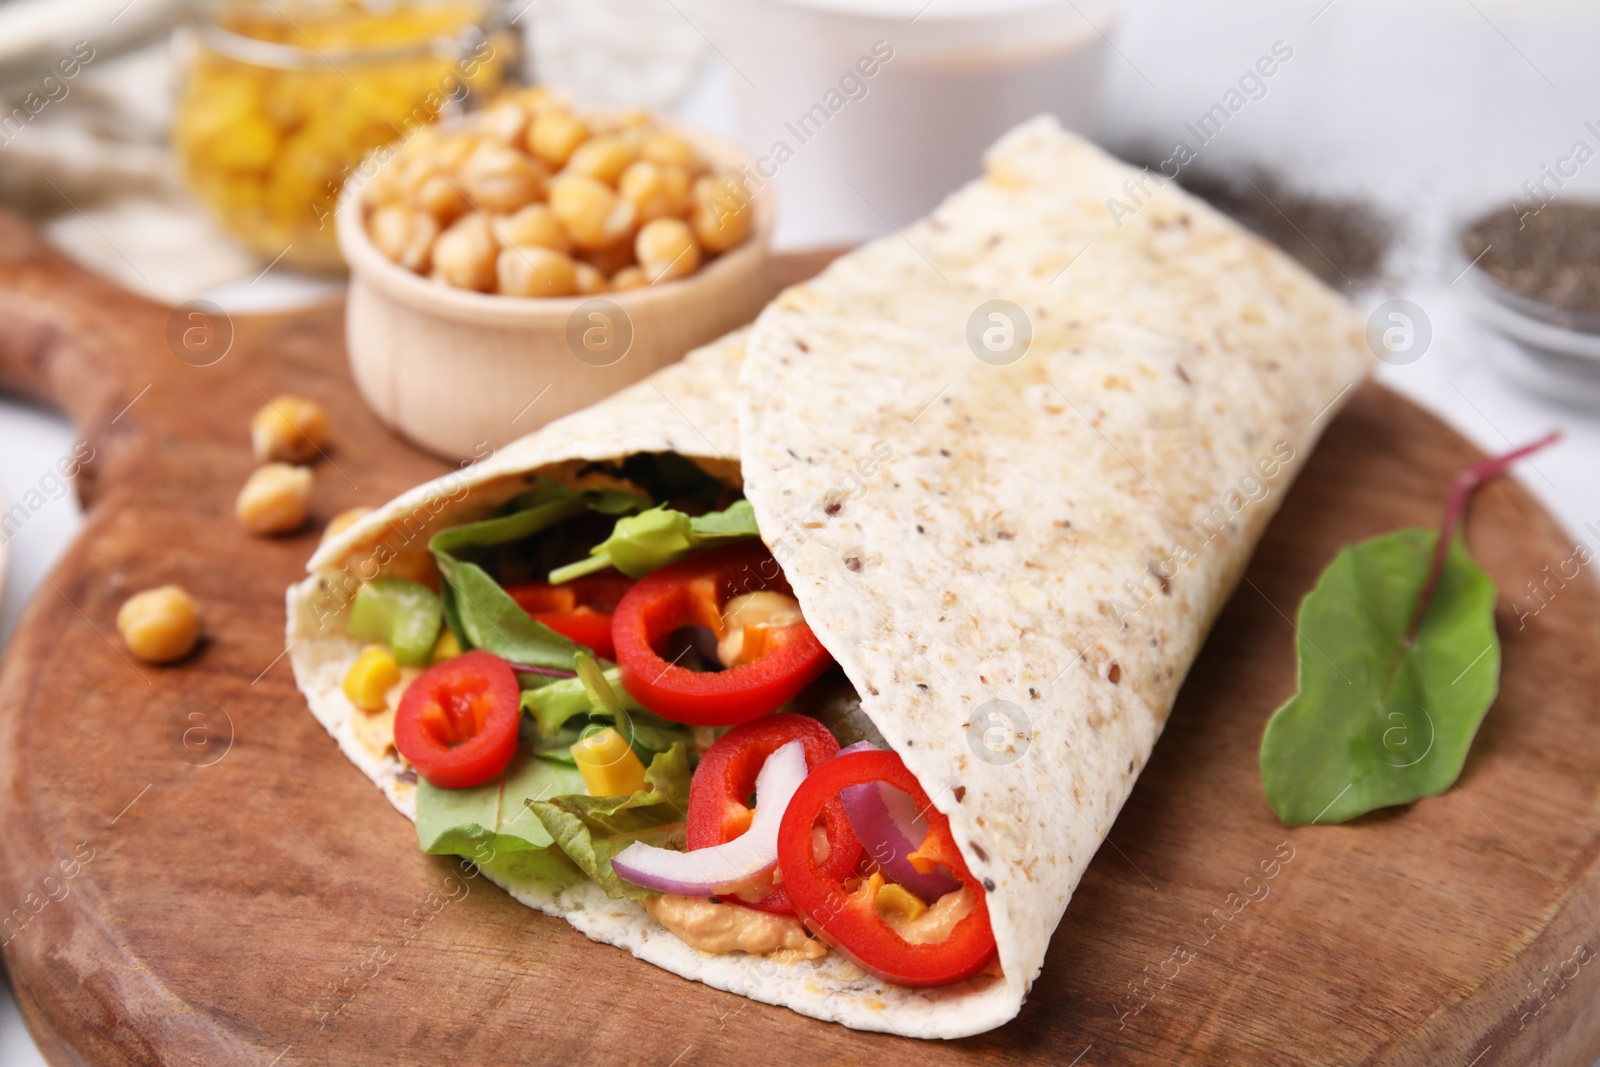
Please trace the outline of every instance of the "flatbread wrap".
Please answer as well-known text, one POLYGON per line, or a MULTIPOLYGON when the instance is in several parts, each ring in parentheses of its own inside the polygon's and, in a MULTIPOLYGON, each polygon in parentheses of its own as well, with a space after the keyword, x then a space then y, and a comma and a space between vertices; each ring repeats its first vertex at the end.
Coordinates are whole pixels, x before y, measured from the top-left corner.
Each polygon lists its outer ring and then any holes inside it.
POLYGON ((460 472, 401 497, 322 545, 289 598, 290 657, 312 710, 350 757, 418 825, 422 847, 472 857, 517 899, 675 973, 824 1020, 915 1037, 952 1038, 990 1030, 1017 1015, 1077 883, 1147 761, 1187 670, 1305 455, 1371 360, 1354 312, 1285 256, 1171 185, 1151 180, 1041 117, 1009 133, 986 156, 986 173, 918 224, 858 249, 772 303, 755 324, 589 410, 559 421, 460 472), (446 789, 497 719, 432 681, 493 650, 544 662, 518 664, 521 723, 500 778, 446 789), (580 636, 564 670, 551 667, 561 649, 500 608, 514 600, 526 616, 580 636), (404 722, 429 721, 455 748, 406 735, 404 722), (421 587, 438 590, 431 629, 415 622, 421 587), (730 559, 761 579, 736 587, 723 580, 730 559), (613 574, 621 593, 576 585, 613 574), (596 770, 586 743, 617 757, 596 770))

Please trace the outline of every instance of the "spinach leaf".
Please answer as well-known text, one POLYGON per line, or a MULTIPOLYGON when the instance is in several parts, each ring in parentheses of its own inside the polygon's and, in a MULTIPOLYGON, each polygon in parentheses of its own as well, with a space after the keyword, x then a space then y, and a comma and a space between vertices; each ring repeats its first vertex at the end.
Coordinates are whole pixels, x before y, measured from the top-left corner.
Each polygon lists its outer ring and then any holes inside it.
POLYGON ((436 562, 448 588, 449 615, 461 627, 458 635, 464 646, 485 650, 516 664, 565 670, 569 669, 579 645, 532 619, 478 564, 459 561, 443 553, 436 555, 436 562))
POLYGON ((1269 802, 1284 823, 1341 822, 1373 810, 1443 793, 1458 778, 1472 740, 1497 691, 1501 652, 1492 617, 1496 593, 1492 580, 1472 559, 1460 537, 1453 538, 1414 635, 1407 634, 1428 585, 1438 534, 1422 529, 1405 529, 1342 549, 1301 604, 1298 623, 1299 690, 1267 723, 1259 760, 1269 802))
POLYGON ((610 538, 591 549, 590 557, 551 571, 550 581, 558 584, 611 566, 629 577, 638 578, 675 561, 696 549, 721 540, 759 536, 750 501, 740 499, 723 511, 693 517, 664 505, 618 519, 610 538))
POLYGON ((528 800, 528 807, 572 862, 612 897, 637 899, 649 895, 649 891, 622 880, 612 871, 611 859, 636 839, 661 847, 682 847, 691 772, 685 746, 680 743, 653 758, 646 773, 646 788, 626 797, 559 796, 548 800, 528 800))
POLYGON ((464 646, 489 651, 513 663, 559 669, 569 669, 578 645, 531 618, 478 563, 461 558, 461 552, 521 541, 591 510, 608 515, 625 514, 649 503, 638 495, 617 490, 575 491, 556 483, 542 482, 510 503, 514 510, 494 518, 447 528, 434 536, 428 543, 446 585, 443 596, 443 617, 464 646))

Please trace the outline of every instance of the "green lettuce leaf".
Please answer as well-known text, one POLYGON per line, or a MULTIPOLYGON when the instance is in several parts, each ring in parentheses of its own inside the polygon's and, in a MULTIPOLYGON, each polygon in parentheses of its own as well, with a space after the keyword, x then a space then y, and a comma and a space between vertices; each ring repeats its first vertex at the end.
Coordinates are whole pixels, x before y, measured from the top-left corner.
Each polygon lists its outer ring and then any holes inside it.
POLYGON ((612 725, 621 731, 642 760, 648 763, 655 754, 667 752, 674 744, 694 745, 690 728, 654 715, 633 699, 620 684, 620 669, 614 666, 603 670, 592 656, 580 651, 574 658, 580 677, 555 680, 522 693, 522 708, 531 719, 538 738, 534 746, 537 753, 547 759, 571 762, 570 745, 577 742, 588 725, 612 725))
POLYGON ((1297 631, 1299 689, 1270 719, 1261 744, 1260 765, 1269 803, 1286 824, 1342 822, 1376 809, 1442 793, 1457 780, 1475 734, 1497 691, 1501 655, 1493 615, 1496 592, 1491 578, 1473 561, 1461 537, 1453 538, 1436 589, 1411 643, 1405 638, 1429 573, 1438 535, 1423 529, 1405 529, 1344 548, 1300 605, 1297 631))
POLYGON ((527 803, 585 791, 582 777, 576 768, 534 757, 530 745, 520 745, 504 775, 492 782, 465 789, 440 789, 418 779, 416 808, 418 840, 423 851, 433 854, 465 856, 483 865, 515 853, 548 849, 554 841, 539 820, 530 814, 527 803))
POLYGON ((561 796, 546 800, 528 800, 528 807, 570 860, 613 898, 640 899, 651 892, 621 879, 612 871, 611 859, 635 840, 662 847, 682 847, 691 773, 686 747, 680 742, 652 759, 646 774, 646 788, 626 797, 561 796))
POLYGON ((692 517, 683 512, 661 506, 619 519, 608 539, 591 550, 590 558, 551 571, 550 582, 558 584, 611 566, 629 577, 638 578, 673 562, 694 550, 723 540, 758 536, 752 505, 746 500, 739 500, 723 511, 692 517))

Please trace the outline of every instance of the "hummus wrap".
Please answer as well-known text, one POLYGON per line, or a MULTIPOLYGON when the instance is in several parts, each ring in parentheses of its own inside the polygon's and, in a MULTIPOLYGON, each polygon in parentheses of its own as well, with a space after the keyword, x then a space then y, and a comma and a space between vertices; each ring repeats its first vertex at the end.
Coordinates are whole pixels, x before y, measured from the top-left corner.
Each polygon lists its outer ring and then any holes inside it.
POLYGON ((374 752, 340 683, 362 648, 340 625, 351 588, 373 573, 406 574, 434 530, 488 516, 538 478, 580 485, 588 462, 673 451, 744 494, 809 626, 859 696, 860 709, 946 818, 970 872, 983 884, 999 963, 961 984, 918 990, 875 979, 838 953, 797 961, 693 949, 630 899, 612 899, 593 881, 559 885, 487 871, 517 899, 677 974, 821 1019, 914 1037, 952 1038, 990 1030, 1017 1015, 1075 887, 1148 759, 1188 668, 1315 437, 1371 362, 1354 312, 1285 256, 1170 184, 1161 186, 1043 118, 1010 132, 987 155, 985 176, 952 196, 928 219, 857 250, 777 299, 746 334, 735 334, 593 408, 558 421, 463 471, 402 496, 320 547, 289 599, 290 658, 315 715, 403 813, 413 814, 416 790, 399 759, 374 752), (1144 183, 1137 211, 1111 211, 1130 181, 1144 183))

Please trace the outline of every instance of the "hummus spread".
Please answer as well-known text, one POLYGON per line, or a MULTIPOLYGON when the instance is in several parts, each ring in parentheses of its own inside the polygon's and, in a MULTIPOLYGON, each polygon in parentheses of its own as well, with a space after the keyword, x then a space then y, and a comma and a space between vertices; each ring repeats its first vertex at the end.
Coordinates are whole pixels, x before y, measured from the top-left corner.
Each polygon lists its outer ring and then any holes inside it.
POLYGON ((823 943, 808 936, 802 921, 791 915, 778 915, 729 904, 715 903, 707 898, 675 895, 658 895, 644 898, 642 905, 653 918, 694 949, 713 954, 740 952, 761 956, 771 956, 786 962, 819 958, 828 952, 823 943))

